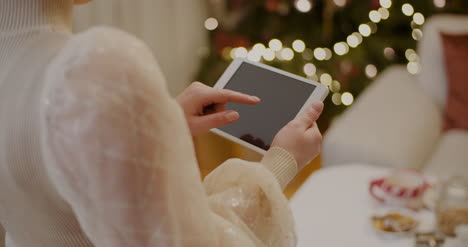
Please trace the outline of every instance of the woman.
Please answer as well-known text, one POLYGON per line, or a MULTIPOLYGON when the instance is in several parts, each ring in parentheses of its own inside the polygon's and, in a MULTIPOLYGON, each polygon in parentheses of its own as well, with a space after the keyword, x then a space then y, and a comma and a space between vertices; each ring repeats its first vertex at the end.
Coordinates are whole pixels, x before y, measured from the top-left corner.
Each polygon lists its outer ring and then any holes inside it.
POLYGON ((297 172, 318 154, 321 138, 315 122, 323 108, 321 103, 314 104, 279 132, 261 164, 234 159, 227 161, 209 175, 202 184, 198 170, 191 137, 212 128, 231 123, 239 118, 238 113, 223 110, 223 106, 231 101, 249 104, 259 103, 258 98, 226 90, 217 90, 194 83, 175 100, 168 94, 163 78, 151 53, 143 43, 130 35, 111 28, 94 28, 81 34, 71 35, 70 22, 73 0, 0 0, 0 224, 6 231, 6 247, 47 246, 238 246, 294 246, 296 242, 292 217, 282 190, 297 172), (214 113, 200 116, 204 106, 214 103, 219 105, 214 113))

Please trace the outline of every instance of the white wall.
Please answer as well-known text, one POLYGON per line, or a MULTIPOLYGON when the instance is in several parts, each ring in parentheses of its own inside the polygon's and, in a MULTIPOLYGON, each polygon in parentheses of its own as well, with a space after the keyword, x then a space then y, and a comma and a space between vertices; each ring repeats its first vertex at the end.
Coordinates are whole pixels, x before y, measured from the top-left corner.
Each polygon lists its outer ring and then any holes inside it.
POLYGON ((206 15, 206 0, 97 0, 88 4, 75 8, 74 21, 75 32, 83 30, 95 25, 111 25, 125 30, 144 40, 153 51, 162 68, 167 80, 170 91, 174 95, 178 93, 191 82, 198 68, 199 62, 198 52, 200 48, 207 45, 207 33, 203 26, 206 15))

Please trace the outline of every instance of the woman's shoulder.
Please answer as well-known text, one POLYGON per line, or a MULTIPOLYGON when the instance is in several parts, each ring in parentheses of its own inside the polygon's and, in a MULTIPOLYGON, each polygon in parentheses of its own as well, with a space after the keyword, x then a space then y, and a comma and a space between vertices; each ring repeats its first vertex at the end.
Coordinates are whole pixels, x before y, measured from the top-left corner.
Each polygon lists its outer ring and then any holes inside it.
POLYGON ((50 66, 63 66, 63 70, 86 65, 106 66, 110 67, 125 63, 134 63, 153 62, 154 59, 151 51, 144 42, 133 35, 124 31, 110 27, 100 26, 91 28, 82 32, 72 35, 52 62, 50 66), (109 63, 103 64, 98 63, 104 59, 109 63))
POLYGON ((105 50, 122 53, 127 52, 133 52, 137 50, 147 50, 149 53, 149 49, 144 42, 132 34, 122 30, 113 27, 105 26, 97 26, 78 33, 74 34, 68 42, 65 48, 65 52, 67 47, 74 48, 80 47, 80 51, 97 52, 105 50))
POLYGON ((72 36, 58 53, 48 66, 45 77, 49 84, 91 84, 108 81, 119 82, 124 83, 125 79, 140 77, 148 78, 150 76, 160 84, 164 84, 164 79, 157 63, 151 51, 143 41, 132 35, 124 31, 110 27, 94 27, 72 36))
POLYGON ((152 98, 160 94, 166 94, 167 89, 164 78, 149 48, 140 40, 132 35, 118 29, 107 27, 95 27, 83 32, 73 35, 50 63, 45 74, 44 98, 51 102, 61 102, 65 106, 75 108, 80 105, 77 101, 96 106, 102 106, 111 103, 113 108, 118 105, 124 108, 121 104, 112 104, 116 99, 131 98, 152 98))

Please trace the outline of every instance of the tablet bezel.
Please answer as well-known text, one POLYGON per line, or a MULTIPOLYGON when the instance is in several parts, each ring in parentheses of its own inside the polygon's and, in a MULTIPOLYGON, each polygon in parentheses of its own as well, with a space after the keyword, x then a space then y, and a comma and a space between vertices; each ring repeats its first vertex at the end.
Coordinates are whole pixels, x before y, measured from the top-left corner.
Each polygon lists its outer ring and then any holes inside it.
MULTIPOLYGON (((237 58, 231 63, 220 78, 213 87, 223 89, 227 84, 238 69, 243 63, 247 63, 281 74, 295 79, 312 85, 316 86, 315 90, 312 93, 301 108, 296 116, 305 110, 305 108, 313 102, 319 101, 323 101, 327 96, 329 92, 328 88, 324 85, 310 80, 276 68, 263 64, 255 62, 240 58, 237 58)), ((243 146, 253 150, 261 154, 265 154, 267 151, 260 148, 243 140, 217 128, 215 128, 210 131, 243 146)))

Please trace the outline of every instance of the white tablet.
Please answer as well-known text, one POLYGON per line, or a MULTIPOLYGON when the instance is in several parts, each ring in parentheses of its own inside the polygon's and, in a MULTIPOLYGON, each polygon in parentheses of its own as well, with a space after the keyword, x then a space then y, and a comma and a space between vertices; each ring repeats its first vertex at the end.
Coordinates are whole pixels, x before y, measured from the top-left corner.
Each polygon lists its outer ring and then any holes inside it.
POLYGON ((307 106, 316 101, 323 101, 328 94, 328 88, 321 84, 293 74, 262 64, 242 59, 236 59, 229 66, 214 87, 228 89, 259 97, 262 101, 256 105, 248 105, 236 103, 227 103, 227 110, 233 110, 239 112, 241 118, 232 124, 211 130, 215 133, 260 153, 265 153, 269 148, 277 132, 282 128, 297 115, 307 106))

